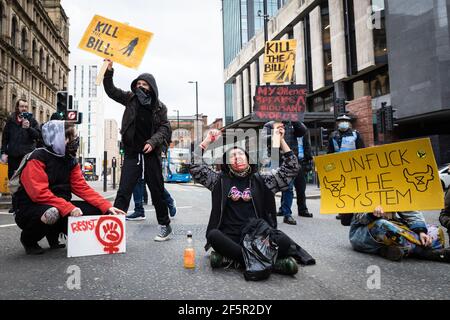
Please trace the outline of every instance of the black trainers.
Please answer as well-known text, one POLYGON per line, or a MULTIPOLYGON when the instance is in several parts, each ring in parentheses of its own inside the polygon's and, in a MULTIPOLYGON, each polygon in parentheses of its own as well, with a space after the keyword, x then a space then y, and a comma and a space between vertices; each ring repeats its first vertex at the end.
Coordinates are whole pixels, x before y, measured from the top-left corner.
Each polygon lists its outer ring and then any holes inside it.
POLYGON ((277 214, 277 216, 284 216, 283 212, 282 211, 278 211, 277 214))
POLYGON ((8 213, 15 213, 15 209, 14 208, 10 208, 12 209, 9 209, 8 213))
POLYGON ((298 271, 298 266, 296 260, 292 257, 288 257, 283 259, 278 259, 273 266, 272 270, 275 274, 276 273, 287 275, 295 275, 298 271))
POLYGON ((21 242, 24 247, 25 251, 27 255, 39 255, 44 253, 44 250, 36 243, 32 245, 26 245, 21 238, 21 242))
POLYGON ((126 220, 134 221, 138 221, 145 220, 146 218, 145 213, 141 213, 135 212, 126 216, 126 220))
POLYGON ((160 230, 158 234, 154 239, 154 241, 162 242, 170 239, 170 237, 169 237, 172 232, 172 227, 171 229, 170 225, 160 225, 160 230))
POLYGON ((312 218, 313 216, 314 215, 307 210, 303 211, 299 210, 298 213, 299 216, 301 217, 305 217, 312 218))
POLYGON ((389 260, 394 261, 401 261, 405 254, 401 248, 397 246, 383 246, 379 251, 379 255, 389 260))
POLYGON ((295 219, 291 216, 286 216, 285 218, 284 216, 283 222, 287 224, 293 225, 297 225, 297 223, 295 219))

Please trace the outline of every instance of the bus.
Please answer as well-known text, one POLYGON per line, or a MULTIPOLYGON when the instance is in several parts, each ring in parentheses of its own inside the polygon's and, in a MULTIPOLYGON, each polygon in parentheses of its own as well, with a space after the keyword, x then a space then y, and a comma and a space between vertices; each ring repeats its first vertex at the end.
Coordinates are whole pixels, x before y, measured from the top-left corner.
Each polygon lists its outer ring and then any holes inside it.
POLYGON ((178 148, 169 148, 167 153, 163 157, 163 176, 165 182, 180 182, 185 183, 190 182, 192 178, 189 172, 189 166, 191 158, 191 153, 190 149, 178 148))

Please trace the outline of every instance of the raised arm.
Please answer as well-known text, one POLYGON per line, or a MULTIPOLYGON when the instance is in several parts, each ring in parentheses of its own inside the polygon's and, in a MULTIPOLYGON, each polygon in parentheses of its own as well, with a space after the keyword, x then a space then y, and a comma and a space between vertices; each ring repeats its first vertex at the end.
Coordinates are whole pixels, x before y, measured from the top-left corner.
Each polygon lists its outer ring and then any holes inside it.
POLYGON ((114 70, 112 66, 113 66, 113 62, 110 60, 105 60, 109 62, 108 68, 104 76, 103 83, 105 90, 106 94, 107 92, 108 97, 121 104, 125 106, 127 105, 131 92, 127 91, 124 91, 115 87, 113 80, 114 70))
POLYGON ((210 144, 217 139, 220 135, 220 131, 216 130, 211 130, 203 142, 195 148, 193 156, 194 158, 193 164, 190 165, 190 172, 194 180, 207 188, 211 191, 213 190, 217 182, 219 181, 221 174, 213 170, 204 162, 203 157, 203 152, 206 151, 210 144))
POLYGON ((298 159, 297 158, 284 139, 284 129, 279 127, 279 133, 281 136, 281 148, 283 152, 282 159, 283 159, 283 163, 281 167, 267 174, 261 175, 267 188, 269 188, 274 194, 280 191, 285 191, 288 187, 292 180, 298 175, 299 167, 298 159))

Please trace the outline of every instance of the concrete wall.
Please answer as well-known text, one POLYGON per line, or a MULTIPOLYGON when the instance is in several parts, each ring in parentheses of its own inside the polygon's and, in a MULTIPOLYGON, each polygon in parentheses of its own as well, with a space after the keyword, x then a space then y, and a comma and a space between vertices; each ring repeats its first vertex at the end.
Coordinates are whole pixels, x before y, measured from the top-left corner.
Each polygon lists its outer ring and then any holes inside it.
POLYGON ((371 0, 355 0, 354 3, 355 29, 356 41, 357 57, 358 71, 360 71, 375 65, 374 48, 373 30, 369 28, 371 16, 370 15, 371 0))
POLYGON ((325 86, 324 73, 324 60, 323 45, 322 32, 321 17, 320 8, 319 6, 310 12, 310 29, 311 43, 312 69, 313 91, 321 88, 325 86))
POLYGON ((343 0, 329 0, 330 27, 331 41, 332 64, 333 80, 335 82, 347 77, 347 68, 346 55, 345 36, 344 7, 343 0))
POLYGON ((396 114, 399 118, 404 118, 427 113, 450 109, 450 53, 449 14, 450 6, 449 1, 439 0, 422 0, 413 4, 407 0, 387 0, 387 37, 392 103, 398 110, 396 114))

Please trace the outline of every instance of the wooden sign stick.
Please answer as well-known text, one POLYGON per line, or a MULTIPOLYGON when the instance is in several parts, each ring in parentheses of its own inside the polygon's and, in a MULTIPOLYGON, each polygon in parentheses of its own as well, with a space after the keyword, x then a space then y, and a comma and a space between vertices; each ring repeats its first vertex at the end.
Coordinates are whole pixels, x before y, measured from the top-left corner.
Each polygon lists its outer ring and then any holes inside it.
POLYGON ((97 76, 96 83, 97 86, 99 86, 101 85, 103 81, 104 75, 108 67, 109 63, 108 61, 104 61, 104 62, 97 76))
POLYGON ((273 125, 272 142, 272 148, 280 148, 281 144, 281 137, 277 128, 283 124, 279 122, 275 122, 273 125))

